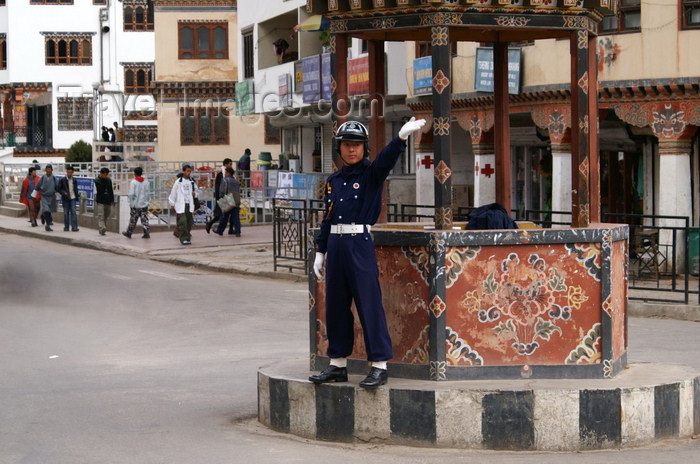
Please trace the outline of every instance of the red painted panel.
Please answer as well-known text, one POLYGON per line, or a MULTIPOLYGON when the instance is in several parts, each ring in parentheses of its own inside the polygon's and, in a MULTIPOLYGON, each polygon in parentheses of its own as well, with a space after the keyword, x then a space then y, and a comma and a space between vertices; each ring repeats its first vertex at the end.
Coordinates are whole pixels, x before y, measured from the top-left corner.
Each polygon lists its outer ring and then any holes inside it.
POLYGON ((509 247, 493 246, 447 249, 447 329, 459 342, 456 350, 448 338, 448 365, 518 365, 525 364, 556 365, 600 362, 600 272, 601 268, 600 243, 571 245, 526 245, 509 247))
POLYGON ((627 282, 626 278, 627 248, 627 241, 619 241, 613 243, 612 254, 612 299, 611 303, 612 319, 613 353, 613 358, 618 359, 627 349, 625 325, 625 319, 627 307, 627 282))

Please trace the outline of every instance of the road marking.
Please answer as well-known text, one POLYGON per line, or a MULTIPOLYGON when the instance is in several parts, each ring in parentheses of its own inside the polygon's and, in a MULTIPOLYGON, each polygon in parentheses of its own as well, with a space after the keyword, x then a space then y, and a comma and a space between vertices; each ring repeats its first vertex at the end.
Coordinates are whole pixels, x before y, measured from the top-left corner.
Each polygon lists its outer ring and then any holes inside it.
POLYGON ((132 280, 132 278, 127 276, 117 274, 103 273, 103 275, 104 275, 111 278, 119 280, 128 281, 132 280))
POLYGON ((187 278, 156 271, 143 270, 139 270, 139 272, 157 277, 165 278, 167 279, 179 281, 188 280, 187 278))

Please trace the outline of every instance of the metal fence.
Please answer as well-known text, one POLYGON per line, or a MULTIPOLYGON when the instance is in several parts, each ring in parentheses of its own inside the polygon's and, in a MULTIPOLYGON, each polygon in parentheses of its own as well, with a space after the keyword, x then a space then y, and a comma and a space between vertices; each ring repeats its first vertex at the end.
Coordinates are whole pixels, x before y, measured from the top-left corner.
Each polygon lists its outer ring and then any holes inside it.
POLYGON ((323 202, 318 200, 295 199, 291 201, 287 200, 283 201, 273 198, 272 203, 274 223, 273 228, 273 260, 275 272, 279 268, 286 268, 291 272, 295 270, 300 270, 307 274, 309 270, 310 258, 313 252, 313 240, 309 233, 309 229, 320 225, 323 212, 323 202))
MULTIPOLYGON (((70 163, 74 170, 74 176, 80 179, 95 179, 102 167, 108 167, 114 187, 115 196, 126 195, 130 181, 133 177, 133 169, 138 166, 142 167, 149 186, 151 198, 148 210, 155 224, 170 226, 175 224, 174 212, 170 209, 168 198, 174 182, 178 179, 176 175, 180 172, 183 162, 130 161, 112 162, 70 163)), ((271 224, 273 220, 273 200, 277 200, 280 205, 300 206, 300 201, 317 200, 309 197, 319 196, 322 189, 323 177, 318 177, 317 184, 300 187, 289 185, 281 187, 275 186, 251 187, 250 171, 238 171, 237 176, 241 185, 241 199, 240 212, 242 224, 271 224)), ((215 206, 214 201, 214 181, 220 167, 220 161, 199 161, 190 163, 193 167, 192 179, 196 182, 201 206, 194 214, 195 223, 204 223, 212 217, 215 206)), ((0 163, 0 176, 2 180, 4 199, 19 202, 22 183, 33 163, 10 164, 0 163)), ((58 178, 65 175, 65 163, 53 163, 54 173, 58 178)), ((92 204, 88 201, 88 209, 92 209, 92 204)))

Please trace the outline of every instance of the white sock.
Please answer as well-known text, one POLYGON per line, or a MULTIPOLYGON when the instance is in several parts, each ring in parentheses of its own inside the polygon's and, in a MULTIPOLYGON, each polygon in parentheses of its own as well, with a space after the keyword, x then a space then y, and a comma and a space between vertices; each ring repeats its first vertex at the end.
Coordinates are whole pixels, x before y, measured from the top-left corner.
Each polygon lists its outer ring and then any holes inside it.
POLYGON ((383 370, 387 370, 387 362, 385 361, 378 361, 374 362, 371 362, 371 367, 375 367, 383 370))
POLYGON ((330 363, 331 366, 333 366, 341 368, 346 368, 347 364, 347 358, 331 358, 330 363))

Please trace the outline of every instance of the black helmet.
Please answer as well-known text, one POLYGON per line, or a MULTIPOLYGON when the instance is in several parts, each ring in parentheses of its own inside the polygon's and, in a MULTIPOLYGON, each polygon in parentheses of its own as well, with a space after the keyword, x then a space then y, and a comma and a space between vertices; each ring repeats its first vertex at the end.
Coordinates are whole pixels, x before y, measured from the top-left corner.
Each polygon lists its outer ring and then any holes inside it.
POLYGON ((364 157, 369 157, 369 147, 368 130, 363 124, 357 121, 349 121, 342 124, 338 129, 336 135, 336 148, 338 153, 340 153, 340 145, 342 141, 357 141, 364 142, 364 157))

